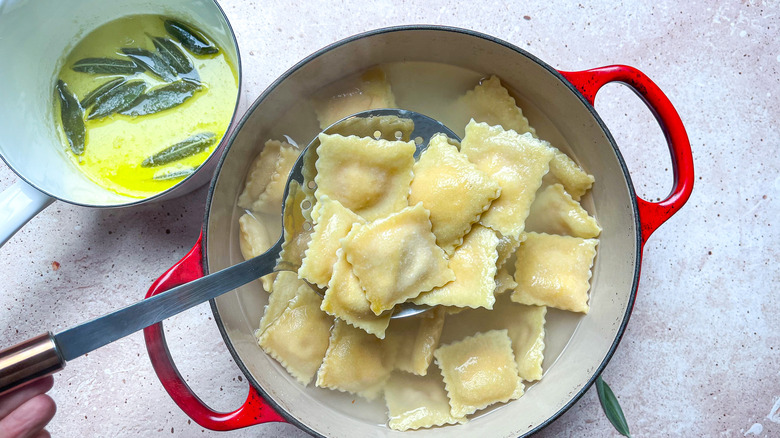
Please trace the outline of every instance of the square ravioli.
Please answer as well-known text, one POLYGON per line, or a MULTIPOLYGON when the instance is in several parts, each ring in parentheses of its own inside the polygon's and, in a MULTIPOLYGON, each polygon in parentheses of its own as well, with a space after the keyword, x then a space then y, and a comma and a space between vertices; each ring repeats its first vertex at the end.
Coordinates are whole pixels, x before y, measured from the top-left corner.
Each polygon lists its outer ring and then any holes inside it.
POLYGON ((511 236, 505 236, 499 232, 495 231, 499 240, 497 245, 498 257, 496 264, 497 268, 503 267, 507 261, 513 256, 519 246, 525 238, 525 232, 516 238, 511 236))
POLYGON ((547 184, 561 183, 574 200, 579 201, 584 194, 591 188, 596 178, 586 172, 566 154, 556 149, 554 158, 550 161, 550 170, 544 179, 547 184))
POLYGON ((481 223, 507 236, 518 238, 524 230, 524 223, 536 193, 541 184, 543 176, 549 171, 549 163, 555 153, 548 143, 535 138, 528 133, 520 135, 513 131, 507 131, 498 126, 490 126, 484 123, 477 123, 472 120, 466 127, 466 134, 461 144, 461 150, 479 169, 493 177, 501 187, 501 194, 481 217, 481 223))
POLYGON ((310 221, 302 207, 305 203, 312 204, 312 200, 302 187, 298 181, 292 181, 289 186, 289 189, 285 203, 283 219, 283 239, 282 249, 277 262, 277 268, 281 270, 297 270, 301 266, 313 228, 310 221))
POLYGON ((337 258, 336 251, 341 248, 339 240, 345 237, 355 223, 365 223, 364 219, 343 206, 337 201, 323 195, 314 208, 312 215, 316 220, 302 263, 297 274, 311 283, 316 284, 320 287, 325 287, 330 280, 337 258))
POLYGON ((498 256, 497 246, 499 240, 494 231, 476 224, 466 237, 462 245, 457 248, 450 258, 449 266, 455 274, 455 280, 445 285, 423 293, 412 301, 416 304, 422 304, 432 306, 438 305, 476 308, 481 307, 492 309, 495 301, 496 277, 497 270, 496 263, 498 256))
POLYGON ((589 309, 588 302, 588 292, 590 285, 591 270, 596 253, 597 239, 587 239, 565 236, 531 233, 527 233, 527 238, 521 245, 517 252, 515 279, 518 285, 511 296, 512 301, 523 304, 545 306, 577 312, 587 313, 589 309))
POLYGON ((336 255, 337 260, 333 268, 333 272, 322 302, 321 310, 344 321, 353 326, 376 336, 381 339, 385 339, 385 332, 389 324, 392 313, 388 312, 378 316, 372 312, 364 291, 361 287, 357 278, 354 274, 351 266, 347 261, 344 255, 343 249, 339 248, 336 255))
POLYGON ((531 207, 525 226, 526 230, 539 233, 566 235, 574 237, 589 238, 597 237, 601 233, 601 228, 595 219, 589 215, 587 211, 565 191, 561 184, 555 184, 545 188, 539 192, 531 207))
POLYGON ((524 381, 535 381, 541 379, 543 372, 542 365, 544 357, 545 341, 545 321, 547 308, 543 306, 529 306, 516 304, 512 306, 506 306, 511 313, 504 312, 509 337, 512 341, 513 350, 518 368, 518 374, 524 381))
POLYGON ((260 322, 259 328, 256 334, 259 337, 272 322, 281 315, 295 297, 300 295, 315 294, 313 290, 293 272, 287 271, 278 272, 273 284, 274 293, 270 294, 268 303, 265 307, 263 315, 260 322))
POLYGON ((380 395, 393 368, 393 350, 389 344, 362 330, 351 326, 341 320, 337 320, 331 332, 330 341, 325 357, 317 375, 316 386, 356 394, 369 400, 373 400, 380 395))
POLYGON ((329 344, 330 328, 333 323, 333 318, 319 310, 321 300, 314 292, 297 295, 289 305, 265 330, 258 338, 258 343, 264 351, 279 362, 294 377, 303 385, 307 385, 311 381, 321 364, 329 344))
POLYGON ((318 200, 324 195, 338 201, 344 206, 367 220, 373 220, 397 211, 407 206, 409 190, 413 175, 414 155, 416 148, 414 142, 388 141, 363 137, 319 134, 321 145, 317 149, 318 158, 315 164, 317 173, 314 180, 317 186, 315 195, 318 200))
POLYGON ((480 333, 451 344, 439 347, 434 353, 436 363, 441 370, 450 402, 451 414, 457 418, 467 415, 496 403, 501 403, 516 399, 524 394, 524 386, 519 376, 510 338, 506 330, 492 330, 484 333, 480 333))
POLYGON ((396 108, 395 99, 383 70, 377 66, 368 70, 349 84, 339 84, 341 88, 326 87, 321 94, 329 95, 328 97, 314 100, 314 107, 322 130, 343 118, 355 113, 371 109, 386 108, 396 108))
POLYGON ((510 274, 506 266, 502 266, 501 268, 498 268, 495 279, 495 283, 496 285, 494 293, 495 295, 499 295, 507 291, 516 289, 517 285, 512 274, 510 274))
POLYGON ((246 181, 244 189, 240 195, 238 201, 239 207, 254 211, 272 214, 280 214, 285 186, 291 170, 301 151, 295 147, 286 142, 274 140, 268 140, 261 152, 251 165, 246 181))
POLYGON ((447 254, 452 254, 455 247, 461 244, 465 235, 482 214, 500 194, 500 189, 497 183, 473 164, 450 143, 445 135, 438 134, 430 140, 429 146, 414 165, 409 202, 412 205, 422 201, 423 206, 430 211, 430 219, 437 244, 444 249, 447 254))
POLYGON ((536 136, 535 129, 530 126, 521 109, 517 106, 514 98, 510 96, 508 90, 503 87, 498 77, 492 76, 487 79, 483 79, 477 86, 458 99, 457 104, 468 117, 461 121, 455 126, 464 126, 471 118, 478 122, 483 122, 493 126, 501 126, 506 130, 512 130, 520 134, 528 132, 536 136))
POLYGON ((455 315, 448 316, 448 321, 442 333, 442 339, 449 341, 460 339, 476 332, 486 332, 492 330, 506 330, 512 344, 512 350, 517 364, 518 374, 523 380, 530 381, 538 380, 542 377, 545 343, 545 328, 547 308, 543 306, 532 306, 520 304, 511 301, 509 294, 498 295, 493 310, 482 309, 470 309, 455 315))
POLYGON ((389 412, 389 420, 388 424, 391 429, 403 431, 449 424, 462 424, 468 421, 465 417, 457 418, 451 415, 449 402, 441 376, 438 372, 433 372, 423 377, 400 372, 394 372, 389 379, 384 393, 386 405, 389 412))
POLYGON ((408 207, 383 219, 361 225, 354 225, 349 234, 341 241, 346 257, 365 292, 373 312, 378 315, 397 304, 416 297, 421 293, 443 285, 455 279, 455 274, 448 266, 448 261, 443 250, 436 245, 427 210, 419 203, 413 207, 408 207))
POLYGON ((416 316, 392 320, 387 332, 387 342, 392 344, 395 352, 394 368, 399 370, 418 375, 426 375, 433 358, 433 352, 438 346, 445 319, 446 309, 440 307, 416 316))
MULTIPOLYGON (((262 254, 272 246, 266 226, 261 223, 252 213, 246 213, 239 218, 239 245, 242 255, 245 260, 249 260, 262 254)), ((272 273, 260 278, 264 290, 268 292, 272 292, 272 285, 277 273, 272 273)))
POLYGON ((345 121, 328 130, 327 134, 339 134, 345 136, 353 135, 360 137, 368 137, 379 138, 387 140, 394 140, 409 141, 411 134, 414 130, 414 123, 411 119, 401 118, 397 116, 377 116, 353 118, 345 121))

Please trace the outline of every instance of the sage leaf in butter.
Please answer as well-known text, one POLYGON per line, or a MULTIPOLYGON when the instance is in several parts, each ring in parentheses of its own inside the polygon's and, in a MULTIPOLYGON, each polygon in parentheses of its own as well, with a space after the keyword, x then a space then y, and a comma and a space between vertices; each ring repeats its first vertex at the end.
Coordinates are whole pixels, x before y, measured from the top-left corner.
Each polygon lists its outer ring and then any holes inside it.
POLYGON ((205 132, 194 135, 159 152, 145 159, 141 164, 142 167, 153 167, 162 165, 177 161, 196 154, 206 150, 215 143, 217 138, 215 134, 210 132, 205 132))
POLYGON ((178 21, 169 19, 164 22, 164 26, 167 31, 186 48, 193 53, 197 55, 208 55, 218 53, 218 48, 201 33, 189 27, 178 21))
POLYGON ((159 54, 146 49, 131 47, 120 49, 123 54, 130 58, 136 63, 142 66, 155 75, 166 81, 172 81, 175 79, 176 73, 173 67, 166 62, 159 54))
POLYGON ((152 37, 153 43, 162 59, 175 70, 177 74, 186 75, 194 70, 194 66, 189 58, 174 42, 167 38, 159 37, 152 37))
POLYGON ((138 65, 133 60, 129 60, 109 58, 86 58, 78 61, 71 67, 74 71, 86 73, 97 74, 124 75, 132 75, 136 73, 144 71, 144 67, 138 65))
POLYGON ((616 397, 609 386, 604 382, 600 375, 596 381, 597 392, 601 404, 606 416, 618 432, 622 435, 630 438, 630 433, 628 425, 623 412, 616 397))
POLYGON ((180 105, 193 96, 196 91, 200 89, 200 83, 187 80, 179 80, 172 83, 151 89, 140 97, 133 105, 124 109, 120 113, 133 116, 142 116, 157 113, 180 105))
POLYGON ((108 81, 99 86, 95 89, 87 94, 81 101, 82 108, 87 109, 98 102, 98 100, 102 100, 106 96, 107 92, 125 81, 125 79, 120 77, 108 81))
POLYGON ((84 112, 75 94, 71 92, 64 81, 58 80, 56 88, 60 103, 61 117, 62 126, 71 150, 74 154, 79 155, 84 153, 85 146, 86 130, 84 120, 84 112))
POLYGON ((125 82, 113 88, 105 93, 94 106, 87 119, 89 120, 103 118, 118 112, 132 105, 143 93, 147 87, 146 83, 142 80, 138 79, 125 82))
POLYGON ((184 167, 186 168, 164 169, 156 172, 153 176, 154 180, 162 181, 176 179, 185 177, 193 174, 197 170, 193 167, 184 167))

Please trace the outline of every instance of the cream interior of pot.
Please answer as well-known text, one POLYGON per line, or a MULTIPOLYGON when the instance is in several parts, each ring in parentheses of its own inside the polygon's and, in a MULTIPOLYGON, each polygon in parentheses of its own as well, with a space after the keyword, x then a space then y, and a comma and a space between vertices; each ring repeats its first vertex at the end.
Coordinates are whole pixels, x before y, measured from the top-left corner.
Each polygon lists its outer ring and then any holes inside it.
POLYGON ((598 120, 568 86, 538 62, 512 48, 477 35, 442 29, 404 29, 371 34, 335 46, 298 65, 259 100, 238 130, 218 173, 209 208, 206 238, 207 270, 212 273, 242 261, 238 237, 238 219, 244 212, 235 205, 249 165, 268 139, 282 139, 285 134, 304 146, 320 131, 311 103, 312 95, 327 85, 382 63, 399 104, 441 119, 441 104, 475 86, 480 77, 495 74, 508 87, 540 137, 569 154, 597 179, 591 193, 583 199, 583 205, 596 216, 603 229, 593 271, 589 314, 585 316, 549 309, 543 379, 530 387, 520 399, 479 412, 468 424, 400 433, 386 427, 386 410, 382 399, 371 403, 351 394, 300 385, 277 363, 257 346, 254 335, 268 297, 258 281, 216 299, 217 317, 236 360, 269 399, 309 431, 327 436, 444 436, 453 432, 480 436, 516 437, 532 430, 558 414, 580 392, 608 356, 624 325, 637 276, 638 251, 635 206, 624 165, 598 120))

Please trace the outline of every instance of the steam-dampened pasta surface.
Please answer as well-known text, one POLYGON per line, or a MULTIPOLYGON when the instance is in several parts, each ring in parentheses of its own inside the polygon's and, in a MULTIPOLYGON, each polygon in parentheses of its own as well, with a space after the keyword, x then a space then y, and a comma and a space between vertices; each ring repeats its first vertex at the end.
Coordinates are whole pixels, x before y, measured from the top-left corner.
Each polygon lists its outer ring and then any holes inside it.
MULTIPOLYGON (((589 308, 589 282, 601 229, 596 220, 579 202, 595 182, 574 160, 538 136, 511 95, 494 75, 451 103, 469 116, 452 129, 466 133, 461 143, 437 135, 415 163, 411 126, 396 119, 376 118, 339 127, 338 133, 320 136, 321 144, 312 162, 304 164, 304 177, 315 184, 294 185, 285 205, 293 211, 284 218, 284 269, 289 269, 263 281, 271 293, 257 332, 258 345, 302 384, 354 394, 367 403, 383 395, 390 429, 406 430, 462 424, 487 409, 524 396, 525 386, 543 378, 547 306, 586 314, 589 308), (429 306, 431 310, 411 318, 391 319, 394 311, 407 303, 429 306), (300 233, 300 221, 311 221, 312 228, 300 233), (449 344, 439 345, 444 334, 449 344), (307 211, 297 207, 310 202, 307 211)), ((277 199, 279 175, 290 161, 295 148, 282 141, 269 141, 251 167, 238 205, 248 211, 240 220, 240 247, 245 258, 255 257, 270 245, 269 232, 263 233, 262 217, 271 209, 265 200, 277 199)), ((313 104, 322 127, 354 112, 397 105, 388 78, 378 66, 319 96, 313 104)))

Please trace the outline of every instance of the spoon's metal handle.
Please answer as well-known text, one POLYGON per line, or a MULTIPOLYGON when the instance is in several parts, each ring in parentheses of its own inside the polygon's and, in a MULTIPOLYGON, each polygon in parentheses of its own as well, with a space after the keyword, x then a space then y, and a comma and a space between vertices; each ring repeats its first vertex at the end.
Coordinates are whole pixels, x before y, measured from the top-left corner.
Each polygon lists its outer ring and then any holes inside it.
POLYGON ((63 369, 65 362, 58 352, 52 334, 46 333, 15 345, 0 352, 0 395, 10 390, 63 369))

